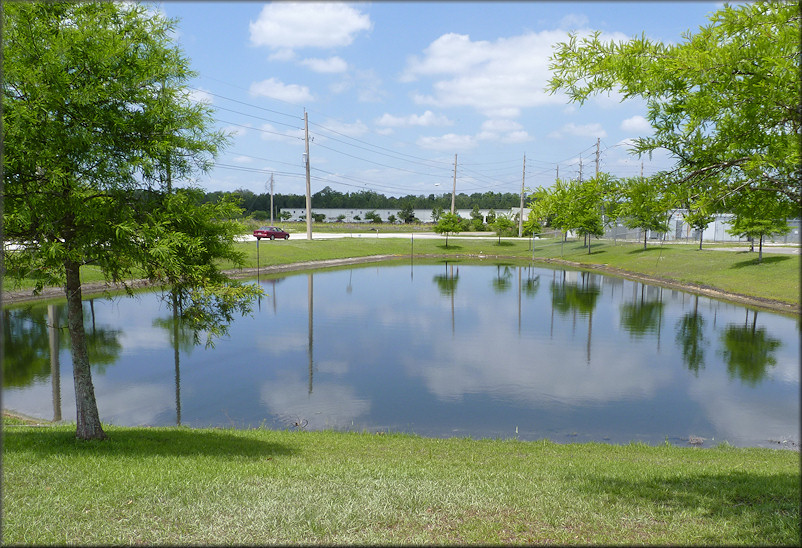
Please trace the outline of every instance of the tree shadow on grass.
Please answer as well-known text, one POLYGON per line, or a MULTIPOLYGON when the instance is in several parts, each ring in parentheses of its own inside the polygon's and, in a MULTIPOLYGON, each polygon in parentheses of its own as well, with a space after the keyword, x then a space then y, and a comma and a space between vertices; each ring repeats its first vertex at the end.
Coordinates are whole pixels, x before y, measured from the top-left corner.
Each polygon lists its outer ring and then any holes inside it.
MULTIPOLYGON (((670 478, 658 478, 642 481, 632 478, 623 479, 595 476, 590 476, 582 487, 590 496, 609 495, 611 499, 630 504, 636 507, 658 505, 669 514, 689 513, 705 520, 742 523, 738 530, 748 530, 757 538, 764 539, 767 544, 788 544, 797 545, 799 541, 799 515, 800 495, 798 474, 784 473, 761 474, 742 472, 733 472, 724 474, 701 474, 670 478)), ((710 538, 713 543, 720 539, 710 538)))
MULTIPOLYGON (((754 258, 738 262, 729 267, 733 269, 739 269, 754 266, 759 266, 762 264, 775 264, 790 260, 793 256, 772 256, 768 257, 764 255, 761 263, 758 263, 758 258, 755 256, 754 258)), ((745 254, 750 252, 741 252, 745 254)))
POLYGON ((512 247, 515 245, 511 242, 507 241, 505 241, 498 242, 498 240, 495 244, 495 246, 500 247, 512 247))
POLYGON ((293 453, 292 449, 281 444, 260 439, 251 432, 242 432, 227 430, 211 430, 144 428, 117 428, 107 429, 108 439, 103 441, 81 441, 76 439, 74 429, 52 428, 42 428, 34 430, 18 430, 5 428, 3 434, 3 451, 7 453, 18 451, 34 452, 41 456, 60 455, 65 456, 94 455, 108 457, 150 457, 157 456, 190 457, 204 456, 209 457, 259 459, 276 455, 288 455, 293 453))
POLYGON ((462 246, 455 244, 447 244, 449 245, 442 244, 438 244, 435 246, 441 249, 449 251, 460 250, 462 249, 462 246))
POLYGON ((658 245, 657 245, 655 246, 650 246, 645 249, 642 247, 626 252, 629 254, 639 254, 654 253, 658 253, 666 249, 658 245))

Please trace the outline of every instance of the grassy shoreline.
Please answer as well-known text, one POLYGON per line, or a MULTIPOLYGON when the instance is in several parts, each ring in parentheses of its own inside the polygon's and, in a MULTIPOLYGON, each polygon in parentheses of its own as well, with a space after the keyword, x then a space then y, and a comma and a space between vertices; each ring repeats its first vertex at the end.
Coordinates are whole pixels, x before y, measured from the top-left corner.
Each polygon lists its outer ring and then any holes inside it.
MULTIPOLYGON (((800 255, 765 254, 762 264, 757 264, 757 254, 741 251, 699 250, 696 244, 651 245, 644 251, 642 244, 627 242, 593 241, 590 254, 581 241, 535 240, 533 250, 529 239, 509 239, 498 241, 494 238, 449 238, 447 246, 444 239, 404 238, 377 238, 365 233, 356 233, 355 237, 309 240, 300 235, 287 241, 262 242, 258 249, 255 240, 235 244, 246 256, 246 265, 238 270, 228 263, 220 266, 236 277, 255 277, 257 269, 261 272, 313 268, 326 265, 325 261, 366 260, 370 257, 401 258, 445 257, 459 259, 533 260, 538 263, 599 270, 606 273, 679 288, 717 298, 791 314, 800 314, 800 255)), ((107 289, 99 272, 91 267, 82 269, 85 295, 107 289)), ((4 287, 3 302, 11 304, 34 299, 30 286, 18 288, 4 287)), ((59 288, 47 288, 39 298, 59 298, 64 296, 59 288)))
POLYGON ((20 426, 5 429, 3 448, 3 541, 7 544, 511 544, 686 544, 799 545, 800 455, 795 451, 720 447, 706 449, 647 445, 562 444, 546 441, 426 439, 414 435, 291 431, 108 427, 108 442, 77 442, 69 424, 44 428, 20 426))

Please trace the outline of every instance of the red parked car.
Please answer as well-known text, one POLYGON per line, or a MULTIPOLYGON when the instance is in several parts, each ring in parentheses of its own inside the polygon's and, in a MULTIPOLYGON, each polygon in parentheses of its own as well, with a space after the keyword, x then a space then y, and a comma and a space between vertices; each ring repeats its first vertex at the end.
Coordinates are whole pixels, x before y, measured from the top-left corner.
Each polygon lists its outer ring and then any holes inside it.
POLYGON ((271 240, 278 238, 288 239, 290 237, 289 233, 288 233, 277 227, 268 226, 270 227, 262 227, 254 231, 253 234, 258 241, 262 238, 268 238, 271 240))

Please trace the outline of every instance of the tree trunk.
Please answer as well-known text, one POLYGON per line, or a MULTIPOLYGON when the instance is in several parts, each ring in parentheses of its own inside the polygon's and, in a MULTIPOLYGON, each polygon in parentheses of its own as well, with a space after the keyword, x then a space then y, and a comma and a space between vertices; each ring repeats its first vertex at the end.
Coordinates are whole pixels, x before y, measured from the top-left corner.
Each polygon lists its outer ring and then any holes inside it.
POLYGON ((647 236, 648 232, 645 228, 644 231, 644 250, 648 249, 647 248, 647 236))
POLYGON ((83 320, 82 297, 79 264, 71 261, 65 261, 66 281, 65 292, 67 297, 68 313, 68 327, 70 335, 76 406, 76 438, 83 440, 100 440, 105 439, 106 435, 102 428, 100 420, 92 381, 83 320))
POLYGON ((699 251, 700 250, 702 250, 703 232, 703 230, 700 230, 699 251))
POLYGON ((763 236, 764 235, 760 234, 759 241, 759 252, 758 263, 759 265, 762 261, 762 242, 763 236))

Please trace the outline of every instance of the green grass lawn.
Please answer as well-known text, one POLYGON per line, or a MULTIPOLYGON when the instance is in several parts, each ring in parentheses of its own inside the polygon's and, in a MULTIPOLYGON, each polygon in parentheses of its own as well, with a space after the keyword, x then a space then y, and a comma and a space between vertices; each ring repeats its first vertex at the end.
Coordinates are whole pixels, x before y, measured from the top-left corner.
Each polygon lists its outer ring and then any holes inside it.
POLYGON ((72 425, 47 427, 5 426, 3 445, 3 543, 8 544, 402 544, 686 544, 798 545, 800 541, 800 453, 784 450, 625 445, 567 444, 507 440, 427 439, 409 435, 289 431, 106 427, 110 439, 103 442, 77 442, 72 425))
MULTIPOLYGON (((355 232, 352 238, 307 240, 304 232, 286 240, 260 242, 258 255, 260 267, 333 259, 387 255, 402 257, 416 256, 501 257, 544 262, 562 260, 582 266, 602 265, 625 272, 654 276, 682 283, 702 285, 724 291, 792 304, 798 308, 800 303, 800 255, 764 254, 762 263, 757 264, 757 253, 739 251, 699 250, 696 244, 667 244, 651 243, 645 251, 640 243, 627 243, 597 240, 593 241, 590 255, 581 241, 562 242, 554 239, 535 240, 533 250, 529 239, 507 239, 500 242, 491 238, 449 238, 447 246, 444 239, 415 238, 414 232, 403 238, 377 238, 370 232, 355 232)), ((257 268, 257 245, 255 240, 235 244, 246 256, 246 268, 257 268)), ((82 282, 87 283, 102 281, 102 276, 98 269, 89 266, 82 268, 82 282)), ((5 281, 4 290, 16 289, 9 281, 5 281)), ((30 288, 33 284, 22 282, 21 288, 30 288)), ((232 264, 221 264, 224 269, 234 268, 232 264)))
MULTIPOLYGON (((757 253, 737 251, 699 250, 696 244, 650 245, 645 251, 640 243, 626 243, 607 241, 593 241, 590 255, 581 241, 562 242, 553 239, 535 240, 533 253, 528 239, 501 240, 470 238, 449 238, 448 247, 443 239, 403 238, 371 238, 368 234, 359 237, 330 240, 306 240, 304 235, 285 241, 261 242, 259 248, 259 265, 264 266, 349 257, 361 257, 373 255, 423 255, 500 256, 541 261, 548 259, 560 259, 584 265, 603 265, 629 272, 665 278, 682 283, 691 283, 712 287, 724 291, 753 296, 799 305, 800 299, 800 255, 765 254, 761 264, 757 264, 757 253)), ((238 244, 246 254, 248 267, 257 267, 256 241, 238 244)))

